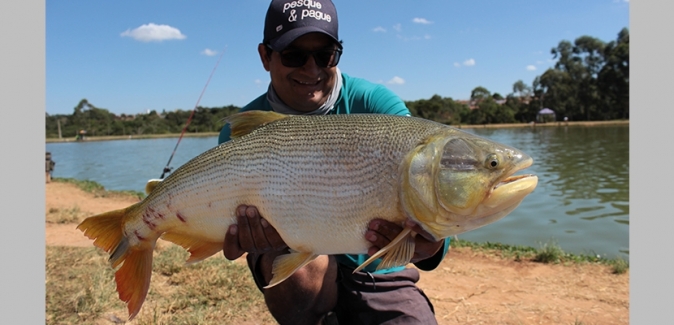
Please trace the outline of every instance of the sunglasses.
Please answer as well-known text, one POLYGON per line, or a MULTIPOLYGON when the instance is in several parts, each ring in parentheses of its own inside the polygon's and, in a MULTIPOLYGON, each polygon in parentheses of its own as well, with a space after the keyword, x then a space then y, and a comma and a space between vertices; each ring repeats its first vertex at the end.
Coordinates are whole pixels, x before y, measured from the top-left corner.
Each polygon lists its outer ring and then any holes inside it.
MULTIPOLYGON (((282 64, 287 67, 301 67, 305 65, 310 55, 313 56, 315 64, 322 68, 333 67, 338 64, 342 53, 342 49, 324 49, 312 51, 297 50, 294 49, 290 50, 286 50, 279 52, 282 64)), ((272 47, 266 46, 270 49, 272 47)))

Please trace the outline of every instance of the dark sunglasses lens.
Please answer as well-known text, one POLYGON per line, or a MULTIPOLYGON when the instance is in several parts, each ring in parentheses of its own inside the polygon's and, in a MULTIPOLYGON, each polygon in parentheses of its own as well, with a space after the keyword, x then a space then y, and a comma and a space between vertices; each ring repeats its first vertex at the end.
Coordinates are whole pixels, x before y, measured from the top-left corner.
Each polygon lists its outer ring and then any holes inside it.
POLYGON ((287 67, 302 67, 307 62, 309 55, 313 55, 315 61, 318 66, 323 68, 336 66, 338 63, 341 55, 340 51, 332 50, 325 50, 312 53, 303 51, 290 51, 281 53, 281 60, 283 65, 287 67))
POLYGON ((282 64, 288 67, 299 67, 303 66, 306 62, 308 58, 308 53, 301 51, 291 51, 289 52, 281 53, 282 64))
POLYGON ((321 67, 332 67, 337 65, 339 61, 340 55, 340 51, 331 50, 323 51, 317 52, 314 56, 317 65, 321 67))

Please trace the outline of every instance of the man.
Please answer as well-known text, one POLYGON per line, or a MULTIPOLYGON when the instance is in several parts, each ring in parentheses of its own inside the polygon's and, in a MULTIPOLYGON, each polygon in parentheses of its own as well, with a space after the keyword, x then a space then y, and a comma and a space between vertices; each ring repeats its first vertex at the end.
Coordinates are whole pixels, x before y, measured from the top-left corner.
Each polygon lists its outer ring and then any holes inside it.
MULTIPOLYGON (((271 266, 275 257, 288 252, 287 247, 280 236, 253 206, 239 206, 236 211, 237 223, 228 229, 223 250, 226 258, 233 260, 248 252, 247 261, 257 285, 263 293, 269 310, 280 324, 365 324, 436 324, 432 304, 415 284, 420 277, 416 268, 400 267, 375 271, 380 261, 375 261, 362 271, 352 274, 353 270, 370 256, 363 255, 320 256, 274 288, 262 289, 271 280, 271 266)), ((341 73, 337 67, 343 49, 338 37, 337 13, 331 0, 308 0, 304 1, 272 0, 266 16, 263 42, 258 45, 258 52, 264 68, 270 73, 271 81, 268 91, 241 109, 274 111, 287 114, 338 114, 373 113, 411 115, 402 100, 385 87, 341 73)), ((412 221, 408 221, 418 234, 413 262, 421 270, 432 270, 438 265, 448 250, 449 240, 436 241, 412 221)), ((365 236, 372 244, 370 255, 386 245, 404 228, 400 225, 376 219, 371 221, 365 236)), ((220 132, 219 143, 229 141, 230 129, 228 124, 220 132)))
POLYGON ((51 173, 53 172, 55 164, 56 164, 52 159, 51 153, 50 152, 46 152, 46 183, 50 183, 51 181, 51 173))

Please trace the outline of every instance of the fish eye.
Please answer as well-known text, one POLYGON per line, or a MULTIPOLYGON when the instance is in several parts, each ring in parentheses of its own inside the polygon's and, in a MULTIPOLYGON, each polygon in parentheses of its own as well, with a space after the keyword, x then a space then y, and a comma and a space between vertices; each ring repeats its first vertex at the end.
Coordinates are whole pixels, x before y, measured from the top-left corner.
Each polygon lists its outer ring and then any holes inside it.
POLYGON ((489 154, 485 162, 486 167, 492 169, 497 168, 499 165, 500 164, 498 156, 495 154, 489 154))

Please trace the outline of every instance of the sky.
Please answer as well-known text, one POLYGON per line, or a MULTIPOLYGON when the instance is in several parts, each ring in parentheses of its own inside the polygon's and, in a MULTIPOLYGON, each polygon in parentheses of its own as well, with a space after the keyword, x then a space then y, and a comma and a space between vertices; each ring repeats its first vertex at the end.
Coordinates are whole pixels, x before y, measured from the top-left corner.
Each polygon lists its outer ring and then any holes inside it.
MULTIPOLYGON (((45 1, 46 113, 51 114, 72 114, 74 108, 82 99, 118 115, 193 109, 197 104, 204 107, 243 106, 265 92, 270 81, 269 74, 263 68, 257 53, 257 45, 261 40, 268 0, 222 1, 128 1, 58 1, 45 1)), ((513 84, 520 80, 531 87, 534 79, 556 63, 550 51, 564 40, 572 42, 580 36, 591 36, 606 42, 615 40, 620 30, 629 26, 629 0, 566 0, 459 1, 335 0, 339 22, 339 36, 345 47, 339 66, 343 73, 385 85, 406 101, 427 99, 434 95, 460 100, 469 98, 472 90, 479 86, 504 96, 513 92, 513 84)))

